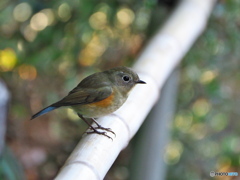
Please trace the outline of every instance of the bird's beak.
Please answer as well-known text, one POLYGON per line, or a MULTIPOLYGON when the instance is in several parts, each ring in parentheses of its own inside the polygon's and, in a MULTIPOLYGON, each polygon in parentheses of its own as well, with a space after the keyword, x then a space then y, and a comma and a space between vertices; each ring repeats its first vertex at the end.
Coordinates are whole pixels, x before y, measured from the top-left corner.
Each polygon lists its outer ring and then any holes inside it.
POLYGON ((137 80, 139 81, 137 81, 135 82, 141 84, 145 84, 147 83, 141 80, 137 80))

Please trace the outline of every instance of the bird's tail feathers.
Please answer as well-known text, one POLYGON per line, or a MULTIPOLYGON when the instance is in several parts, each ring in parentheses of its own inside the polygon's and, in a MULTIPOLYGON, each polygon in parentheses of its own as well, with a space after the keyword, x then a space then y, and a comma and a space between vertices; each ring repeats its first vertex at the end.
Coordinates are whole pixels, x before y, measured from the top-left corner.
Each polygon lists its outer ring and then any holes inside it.
POLYGON ((32 116, 31 119, 31 120, 37 117, 47 113, 59 107, 55 107, 51 105, 52 106, 49 106, 40 111, 32 116))

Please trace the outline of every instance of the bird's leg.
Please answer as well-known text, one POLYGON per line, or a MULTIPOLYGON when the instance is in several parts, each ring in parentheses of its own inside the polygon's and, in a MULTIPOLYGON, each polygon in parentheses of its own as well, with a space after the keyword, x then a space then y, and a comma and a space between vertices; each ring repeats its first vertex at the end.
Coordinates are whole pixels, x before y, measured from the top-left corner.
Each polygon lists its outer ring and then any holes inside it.
POLYGON ((113 140, 111 137, 106 134, 106 132, 102 132, 97 130, 97 128, 93 127, 82 115, 78 113, 78 115, 84 122, 88 124, 88 126, 93 130, 90 132, 86 132, 87 134, 91 134, 95 133, 98 134, 103 135, 113 140))
POLYGON ((116 134, 110 129, 112 128, 106 128, 102 126, 93 118, 91 118, 97 126, 96 129, 100 129, 110 132, 115 135, 116 138, 116 134))

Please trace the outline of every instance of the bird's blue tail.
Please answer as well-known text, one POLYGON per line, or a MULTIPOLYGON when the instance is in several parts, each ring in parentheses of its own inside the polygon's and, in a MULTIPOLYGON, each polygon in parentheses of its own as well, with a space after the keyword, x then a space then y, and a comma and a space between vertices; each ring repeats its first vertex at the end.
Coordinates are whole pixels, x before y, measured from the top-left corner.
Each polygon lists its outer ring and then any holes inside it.
POLYGON ((50 107, 47 107, 35 114, 31 117, 31 120, 37 117, 47 113, 59 107, 48 106, 50 107))

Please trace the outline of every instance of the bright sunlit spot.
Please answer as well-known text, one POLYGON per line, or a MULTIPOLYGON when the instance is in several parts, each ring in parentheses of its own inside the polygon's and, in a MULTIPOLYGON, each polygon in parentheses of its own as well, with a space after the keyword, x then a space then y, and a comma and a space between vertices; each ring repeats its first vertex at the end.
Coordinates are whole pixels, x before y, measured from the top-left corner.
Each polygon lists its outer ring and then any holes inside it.
POLYGON ((89 21, 90 24, 93 29, 99 30, 105 28, 105 27, 107 23, 107 15, 103 12, 99 12, 101 11, 97 12, 90 16, 89 21))
POLYGON ((34 39, 35 39, 37 35, 37 31, 36 31, 33 29, 32 29, 30 25, 27 25, 23 30, 23 34, 25 39, 30 42, 34 41, 34 39))
POLYGON ((218 73, 215 71, 207 70, 209 71, 205 71, 202 75, 200 79, 200 82, 204 84, 208 84, 209 83, 215 79, 217 77, 218 73))
POLYGON ((34 14, 31 19, 30 24, 30 25, 33 30, 40 31, 46 28, 48 24, 48 17, 43 12, 39 12, 39 13, 34 14))
POLYGON ((18 41, 17 46, 17 47, 19 51, 23 51, 23 42, 22 41, 18 41))
POLYGON ((17 62, 17 57, 15 51, 13 49, 7 48, 8 49, 0 50, 0 71, 11 71, 15 66, 17 62))
POLYGON ((55 15, 52 9, 44 9, 40 11, 44 14, 46 15, 44 16, 46 16, 48 20, 47 21, 47 26, 53 25, 55 23, 56 19, 55 20, 55 15))
POLYGON ((125 28, 129 26, 133 22, 135 17, 134 13, 131 9, 125 8, 123 8, 118 11, 116 17, 117 15, 118 25, 121 28, 125 28))
POLYGON ((25 22, 30 17, 32 13, 32 9, 30 5, 29 4, 24 2, 25 3, 21 3, 16 6, 13 11, 13 16, 15 20, 21 22, 25 22))
POLYGON ((30 65, 25 64, 21 65, 18 69, 18 73, 21 78, 21 79, 26 80, 33 80, 35 79, 37 75, 37 71, 35 67, 30 65))
POLYGON ((202 117, 200 116, 205 116, 210 110, 211 106, 210 104, 206 99, 202 98, 200 99, 198 99, 193 105, 192 109, 193 111, 196 115, 202 117))
POLYGON ((167 146, 165 150, 164 159, 164 161, 168 164, 176 164, 179 160, 183 151, 183 146, 181 142, 179 141, 173 141, 171 142, 167 145, 167 146))
POLYGON ((69 20, 71 16, 71 10, 70 6, 66 3, 64 3, 60 5, 58 9, 58 15, 60 19, 61 20, 65 22, 69 20))
POLYGON ((193 116, 191 112, 183 112, 185 113, 181 113, 177 114, 176 119, 175 117, 175 121, 174 123, 176 127, 177 128, 184 133, 188 132, 189 128, 191 127, 193 120, 193 116))

